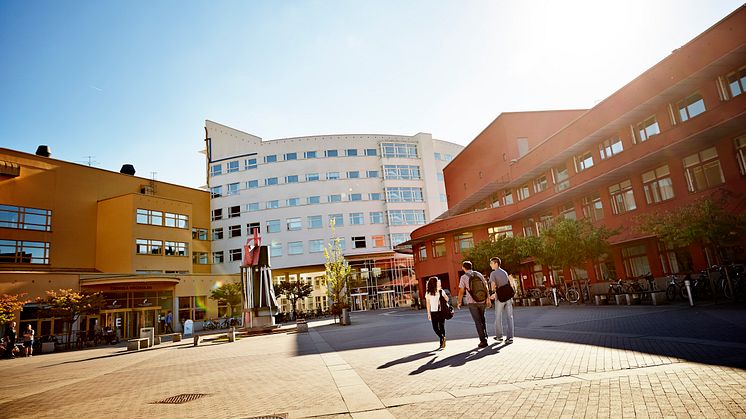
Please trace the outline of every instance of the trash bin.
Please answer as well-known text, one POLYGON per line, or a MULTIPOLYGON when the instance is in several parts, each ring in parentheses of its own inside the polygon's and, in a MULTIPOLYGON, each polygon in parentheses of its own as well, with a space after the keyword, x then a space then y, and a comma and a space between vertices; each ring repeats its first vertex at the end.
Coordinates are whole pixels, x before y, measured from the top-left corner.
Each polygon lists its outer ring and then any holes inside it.
POLYGON ((342 309, 341 320, 341 324, 344 325, 350 325, 350 318, 348 309, 344 308, 342 309))

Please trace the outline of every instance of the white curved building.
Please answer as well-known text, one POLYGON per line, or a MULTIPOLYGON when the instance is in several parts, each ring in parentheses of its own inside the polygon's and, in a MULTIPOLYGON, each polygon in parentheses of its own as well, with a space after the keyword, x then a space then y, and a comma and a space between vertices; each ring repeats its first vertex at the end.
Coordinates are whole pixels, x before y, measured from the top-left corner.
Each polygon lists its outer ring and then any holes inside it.
MULTIPOLYGON (((323 269, 323 249, 332 237, 329 220, 335 219, 336 235, 343 239, 345 256, 348 260, 373 262, 402 256, 393 254, 393 246, 409 239, 409 233, 447 210, 442 168, 464 147, 432 138, 430 134, 420 133, 413 136, 385 135, 328 135, 268 140, 210 121, 206 121, 206 144, 208 185, 211 191, 213 272, 238 273, 243 246, 253 228, 259 228, 262 243, 269 246, 274 275, 288 278, 294 275, 313 280, 323 269)), ((366 279, 367 293, 374 301, 380 282, 362 272, 375 272, 375 267, 357 269, 366 279)), ((368 302, 369 307, 381 306, 368 302)), ((366 294, 362 288, 358 294, 366 294)))

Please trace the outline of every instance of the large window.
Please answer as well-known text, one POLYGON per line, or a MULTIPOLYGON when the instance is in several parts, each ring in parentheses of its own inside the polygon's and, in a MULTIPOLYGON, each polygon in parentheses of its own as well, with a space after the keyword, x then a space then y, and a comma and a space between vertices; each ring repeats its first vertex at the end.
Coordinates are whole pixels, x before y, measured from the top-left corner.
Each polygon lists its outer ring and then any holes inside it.
POLYGON ((543 175, 539 177, 534 179, 533 183, 534 193, 538 193, 543 191, 547 189, 548 184, 546 175, 543 175))
POLYGON ((488 234, 494 241, 500 237, 513 237, 512 225, 505 225, 503 226, 496 226, 488 228, 488 234))
POLYGON ((254 233, 260 234, 261 230, 260 223, 258 222, 247 223, 247 236, 253 236, 254 233))
POLYGON ((250 180, 245 182, 246 189, 249 189, 258 188, 259 186, 258 180, 250 180))
POLYGON ((304 158, 308 159, 317 158, 317 151, 308 151, 304 152, 304 158))
POLYGON ((645 142, 651 137, 660 133, 659 125, 655 116, 652 116, 647 119, 641 122, 636 125, 635 130, 636 139, 640 142, 645 142))
POLYGON ((522 228, 524 237, 533 237, 538 236, 537 224, 534 218, 529 218, 522 220, 522 228))
POLYGON ((425 214, 424 210, 389 210, 388 213, 389 225, 414 225, 425 224, 425 214))
POLYGON ((198 228, 194 227, 196 228, 192 228, 192 239, 199 240, 208 240, 208 229, 198 228))
POLYGON ((642 174, 642 181, 647 203, 650 204, 661 202, 674 198, 674 192, 670 175, 670 171, 668 165, 664 165, 642 174))
POLYGON ((192 257, 192 263, 198 265, 206 265, 209 263, 208 260, 208 256, 207 252, 193 252, 192 257))
POLYGON ((612 212, 615 214, 622 214, 636 209, 636 205, 630 179, 608 187, 612 206, 612 212))
POLYGON ((338 150, 334 149, 336 150, 326 150, 325 152, 325 156, 328 157, 338 157, 338 150))
POLYGON ((381 143, 382 156, 389 158, 418 158, 417 144, 411 143, 381 143))
POLYGON ((384 179, 411 180, 417 180, 421 179, 420 169, 419 166, 413 165, 384 165, 384 179))
POLYGON ((266 231, 269 233, 279 233, 281 229, 281 225, 280 220, 268 220, 267 223, 267 227, 266 231))
POLYGON ((445 256, 446 252, 446 249, 445 238, 440 238, 432 240, 431 245, 433 249, 433 257, 436 258, 445 256))
POLYGON ((352 193, 348 195, 349 199, 349 201, 361 201, 362 199, 362 194, 360 193, 352 193))
POLYGON ((591 151, 585 151, 585 152, 575 156, 574 158, 575 168, 576 173, 579 173, 583 171, 588 169, 594 165, 593 157, 591 151))
POLYGON ((300 205, 300 198, 296 197, 292 198, 288 198, 286 201, 286 205, 287 207, 296 206, 300 205))
POLYGON ((228 227, 228 236, 229 238, 240 237, 241 235, 242 226, 240 225, 233 225, 228 227))
POLYGON ((418 249, 418 257, 419 261, 423 261, 427 260, 427 248, 426 244, 422 244, 418 249))
POLYGON ((637 277, 645 275, 651 272, 651 271, 647 255, 646 246, 642 243, 641 245, 631 246, 622 248, 622 257, 627 277, 637 277))
POLYGON ((328 202, 333 203, 337 202, 341 202, 341 194, 336 194, 332 195, 329 195, 328 198, 328 202))
POLYGON ((302 222, 300 217, 295 217, 293 218, 289 218, 286 220, 287 224, 287 231, 297 231, 302 229, 302 222))
POLYGON ((474 247, 473 233, 469 232, 464 232, 454 236, 454 240, 455 248, 456 253, 460 253, 474 247))
POLYGON ((725 181, 718 157, 716 147, 712 147, 691 155, 683 159, 688 189, 691 192, 698 192, 724 183, 725 181))
POLYGON ((734 141, 736 156, 737 160, 739 164, 740 172, 742 175, 746 175, 746 136, 742 136, 735 139, 734 141))
POLYGON ((683 122, 698 115, 706 111, 704 100, 700 94, 696 93, 677 103, 679 121, 683 122))
POLYGON ((746 91, 746 66, 736 71, 727 75, 726 78, 729 90, 730 96, 734 97, 738 96, 746 91))
POLYGON ((503 199, 503 204, 505 205, 509 205, 513 204, 513 194, 512 190, 504 190, 503 199))
POLYGON ((283 255, 283 251, 282 244, 281 242, 273 241, 271 241, 269 246, 270 256, 273 257, 279 257, 283 255))
POLYGON ((236 206, 232 206, 228 208, 228 218, 236 218, 240 217, 241 213, 240 207, 241 206, 237 205, 236 206))
POLYGON ((237 161, 231 161, 227 163, 227 173, 229 173, 238 172, 239 168, 239 162, 237 161))
POLYGON ((378 211, 380 212, 370 212, 369 214, 370 224, 382 224, 384 223, 383 212, 378 211))
POLYGON ((212 211, 211 216, 211 220, 214 221, 220 220, 224 217, 223 216, 222 208, 218 208, 213 210, 212 211))
POLYGON ((552 172, 553 182, 555 186, 555 191, 558 192, 568 188, 570 185, 569 179, 569 175, 566 164, 562 163, 563 164, 553 167, 552 172))
POLYGON ((167 227, 179 228, 184 229, 188 228, 188 215, 170 213, 166 212, 164 219, 166 228, 167 227))
POLYGON ((369 200, 375 201, 379 201, 382 200, 382 195, 380 192, 377 192, 373 193, 369 193, 369 200))
POLYGON ((344 226, 344 221, 343 214, 329 214, 329 217, 330 227, 333 221, 335 227, 339 227, 344 226))
POLYGON ((222 251, 217 251, 212 253, 213 261, 212 263, 215 264, 222 264, 224 261, 224 252, 222 251))
POLYGON ((372 239, 372 243, 374 248, 379 248, 386 247, 386 236, 384 235, 374 235, 370 238, 372 239))
POLYGON ((144 255, 161 255, 163 252, 163 243, 161 240, 141 239, 136 239, 136 253, 144 255))
POLYGON ((265 163, 270 163, 277 162, 277 155, 266 155, 264 159, 265 163))
POLYGON ((179 256, 184 257, 188 256, 188 244, 184 242, 178 242, 166 241, 164 249, 166 256, 179 256))
POLYGON ((312 216, 308 216, 307 222, 309 230, 310 229, 316 229, 323 228, 323 223, 322 216, 320 215, 316 215, 312 216))
POLYGON ((258 202, 252 202, 254 203, 250 203, 246 204, 246 211, 248 212, 252 212, 259 211, 260 209, 260 203, 258 202))
POLYGON ((141 224, 155 225, 159 226, 163 225, 163 212, 159 211, 143 209, 136 209, 136 223, 141 224))
POLYGON ((366 248, 366 240, 365 236, 353 236, 352 238, 353 248, 357 249, 360 248, 366 248))
POLYGON ((597 192, 582 198, 582 209, 584 217, 589 219, 593 221, 597 221, 604 218, 603 205, 600 196, 601 195, 597 192))
POLYGON ((375 149, 365 149, 365 156, 377 156, 377 150, 375 149))
POLYGON ((224 231, 222 227, 218 227, 220 228, 216 228, 212 229, 212 240, 219 240, 223 239, 224 235, 224 231))
POLYGON ((314 240, 309 240, 309 253, 316 253, 323 252, 324 248, 324 240, 322 239, 318 239, 314 240))
POLYGON ((298 175, 288 175, 287 177, 286 175, 285 183, 297 183, 299 182, 299 178, 298 175))
POLYGON ((266 209, 275 209, 279 208, 279 200, 272 200, 266 202, 266 209))
POLYGON ((340 179, 340 173, 338 172, 327 172, 326 177, 327 180, 336 180, 340 179))
POLYGON ((349 215, 350 221, 350 225, 363 225, 364 223, 364 217, 362 212, 357 212, 355 213, 350 213, 349 215))
POLYGON ((288 255, 296 255, 303 254, 304 249, 303 248, 303 242, 301 241, 296 241, 294 242, 288 242, 288 255))
POLYGON ((422 202, 424 201, 422 188, 410 187, 394 187, 390 188, 385 188, 386 200, 388 202, 422 202))
POLYGON ((358 156, 358 150, 356 149, 347 149, 346 152, 346 156, 358 156))
POLYGON ((360 172, 356 170, 357 171, 348 171, 347 174, 347 178, 350 179, 360 178, 360 172))
POLYGON ((257 169, 257 159, 255 158, 244 159, 244 169, 247 170, 253 169, 257 169))
POLYGON ((278 178, 276 177, 272 177, 270 178, 266 178, 265 181, 265 185, 268 186, 277 185, 278 183, 278 178))
POLYGON ((366 173, 366 177, 369 178, 376 178, 380 177, 379 171, 377 170, 368 170, 366 173))
POLYGON ((30 230, 47 231, 51 231, 51 210, 31 208, 8 205, 0 205, 0 227, 30 230))
POLYGON ((528 184, 524 184, 517 188, 517 193, 518 199, 519 201, 527 199, 530 195, 530 191, 529 186, 528 184))
POLYGON ((289 160, 297 160, 297 154, 296 152, 292 152, 290 153, 286 153, 284 156, 284 160, 288 161, 289 160))
POLYGON ((320 196, 311 196, 307 197, 307 204, 311 205, 312 204, 319 204, 320 202, 320 196))
POLYGON ((217 176, 222 174, 222 165, 220 164, 215 164, 217 165, 212 165, 210 168, 210 176, 217 176))
POLYGON ((389 235, 390 239, 391 246, 392 248, 396 246, 401 243, 408 241, 410 239, 410 235, 407 233, 393 233, 389 235))
POLYGON ((567 202, 559 206, 558 211, 560 217, 567 219, 576 220, 577 216, 574 203, 572 202, 567 202))
POLYGON ((17 240, 0 240, 0 263, 27 264, 49 264, 50 247, 50 243, 46 242, 40 242, 17 240))
POLYGON ((206 318, 207 296, 189 296, 185 297, 178 297, 179 310, 178 314, 179 316, 179 320, 183 322, 188 319, 195 321, 203 320, 206 318))
POLYGON ((222 186, 218 186, 210 188, 210 197, 213 198, 217 198, 222 196, 222 186))
POLYGON ((599 144, 600 157, 603 160, 607 159, 620 153, 623 151, 623 144, 621 138, 616 138, 608 139, 599 144))
POLYGON ((319 173, 309 173, 305 175, 306 177, 306 181, 308 182, 315 181, 319 181, 320 179, 319 173))

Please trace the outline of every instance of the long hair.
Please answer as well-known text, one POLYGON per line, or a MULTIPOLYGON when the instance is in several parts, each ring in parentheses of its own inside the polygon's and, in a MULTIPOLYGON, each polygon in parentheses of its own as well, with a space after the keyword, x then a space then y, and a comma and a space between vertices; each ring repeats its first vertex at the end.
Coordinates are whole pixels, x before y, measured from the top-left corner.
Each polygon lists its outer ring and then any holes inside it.
POLYGON ((428 278, 427 287, 427 293, 431 295, 436 295, 437 289, 437 285, 438 277, 432 277, 428 278))

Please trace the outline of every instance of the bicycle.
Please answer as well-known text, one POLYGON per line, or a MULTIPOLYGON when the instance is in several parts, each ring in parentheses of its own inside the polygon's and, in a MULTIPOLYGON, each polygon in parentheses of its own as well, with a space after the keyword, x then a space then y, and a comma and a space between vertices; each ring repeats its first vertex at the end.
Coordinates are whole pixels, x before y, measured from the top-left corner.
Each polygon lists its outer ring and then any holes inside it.
POLYGON ((214 330, 218 328, 219 324, 217 321, 209 319, 205 319, 202 326, 203 330, 214 330))
POLYGON ((592 298, 589 286, 589 281, 587 280, 583 280, 582 282, 581 289, 581 293, 582 301, 587 304, 591 299, 592 298))
POLYGON ((667 278, 669 284, 666 288, 666 296, 669 301, 675 301, 676 297, 679 296, 684 300, 688 299, 687 290, 686 291, 685 281, 690 280, 690 276, 687 274, 685 277, 681 278, 671 273, 667 278))
POLYGON ((569 286, 565 283, 564 287, 552 287, 556 291, 554 292, 550 289, 548 291, 548 296, 553 299, 557 305, 562 301, 566 301, 572 304, 577 304, 580 298, 580 293, 575 289, 574 285, 569 286), (556 301, 552 297, 555 292, 556 292, 556 301))

